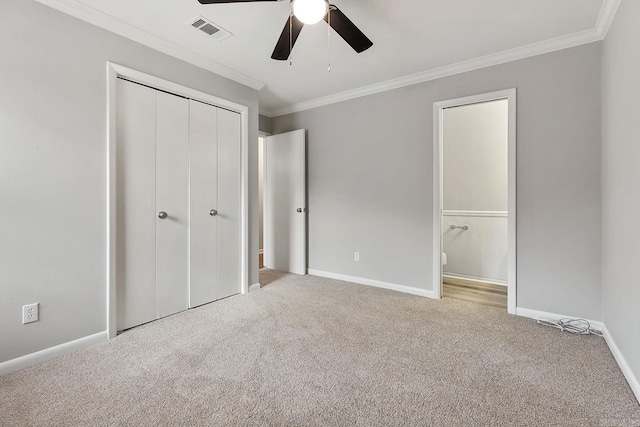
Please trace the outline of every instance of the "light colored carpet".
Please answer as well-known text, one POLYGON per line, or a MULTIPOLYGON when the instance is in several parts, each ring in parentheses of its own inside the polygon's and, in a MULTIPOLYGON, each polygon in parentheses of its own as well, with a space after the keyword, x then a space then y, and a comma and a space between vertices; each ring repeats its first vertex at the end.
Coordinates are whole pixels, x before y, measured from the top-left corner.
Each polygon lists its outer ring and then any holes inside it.
POLYGON ((301 277, 263 270, 260 276, 266 286, 251 295, 238 296, 160 320, 123 333, 115 339, 0 378, 0 426, 130 425, 135 426, 351 425, 372 426, 543 426, 640 425, 640 409, 603 340, 594 336, 574 336, 537 325, 532 320, 511 316, 499 309, 451 299, 435 301, 406 294, 309 276, 301 277))

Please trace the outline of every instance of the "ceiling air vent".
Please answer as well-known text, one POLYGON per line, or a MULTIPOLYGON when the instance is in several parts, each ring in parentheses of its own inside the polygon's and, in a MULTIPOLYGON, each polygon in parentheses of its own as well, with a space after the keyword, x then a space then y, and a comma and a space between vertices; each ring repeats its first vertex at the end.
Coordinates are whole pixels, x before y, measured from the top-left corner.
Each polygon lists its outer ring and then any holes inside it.
POLYGON ((218 25, 201 16, 197 16, 186 23, 189 25, 201 31, 216 40, 220 41, 225 39, 231 36, 232 34, 218 25))

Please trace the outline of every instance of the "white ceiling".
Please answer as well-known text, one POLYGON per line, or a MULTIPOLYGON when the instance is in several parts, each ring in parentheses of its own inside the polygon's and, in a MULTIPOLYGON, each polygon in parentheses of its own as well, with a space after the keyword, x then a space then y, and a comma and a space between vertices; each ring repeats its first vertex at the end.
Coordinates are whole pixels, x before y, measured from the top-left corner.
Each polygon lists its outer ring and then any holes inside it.
POLYGON ((202 5, 196 0, 38 0, 79 17, 257 88, 262 87, 260 95, 261 112, 279 114, 341 94, 358 93, 355 89, 416 75, 442 70, 449 66, 489 57, 497 62, 574 45, 602 38, 602 27, 616 0, 332 0, 373 42, 373 47, 358 55, 332 30, 330 38, 331 72, 327 72, 329 54, 327 25, 323 21, 313 26, 305 26, 293 51, 293 66, 287 61, 275 61, 269 58, 289 13, 289 1, 202 5), (222 41, 216 41, 185 23, 200 14, 231 32, 234 36, 222 41))

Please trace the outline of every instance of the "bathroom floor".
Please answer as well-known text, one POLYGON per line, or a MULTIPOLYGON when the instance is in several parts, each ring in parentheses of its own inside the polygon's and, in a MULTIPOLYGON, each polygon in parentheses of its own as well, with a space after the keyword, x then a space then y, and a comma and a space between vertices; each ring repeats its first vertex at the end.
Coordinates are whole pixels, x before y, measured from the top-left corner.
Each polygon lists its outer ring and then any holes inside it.
POLYGON ((448 277, 443 277, 443 297, 458 299, 485 305, 507 309, 507 287, 505 286, 478 282, 448 277))

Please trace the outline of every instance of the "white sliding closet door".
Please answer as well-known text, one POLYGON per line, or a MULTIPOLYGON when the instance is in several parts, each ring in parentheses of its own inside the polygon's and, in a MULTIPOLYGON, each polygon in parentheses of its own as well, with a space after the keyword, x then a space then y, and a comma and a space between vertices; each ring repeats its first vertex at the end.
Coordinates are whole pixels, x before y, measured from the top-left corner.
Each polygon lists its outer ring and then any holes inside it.
POLYGON ((156 319, 155 237, 157 212, 155 206, 156 90, 121 80, 117 80, 117 136, 116 159, 117 173, 116 190, 117 194, 116 223, 116 266, 117 330, 123 330, 156 319))
POLYGON ((217 299, 224 298, 240 292, 241 248, 241 197, 239 189, 241 188, 241 116, 237 113, 222 109, 218 109, 218 246, 218 288, 217 299))
POLYGON ((218 238, 218 176, 217 165, 218 161, 217 108, 203 103, 191 100, 190 105, 190 220, 190 308, 217 300, 218 272, 217 244, 218 238))
POLYGON ((239 293, 241 288, 241 115, 236 113, 119 79, 117 87, 116 231, 116 266, 117 330, 123 330, 200 305, 239 293))
POLYGON ((190 308, 240 293, 240 238, 240 164, 241 122, 239 114, 191 100, 190 105, 190 186, 190 216, 191 220, 190 229, 190 308))
POLYGON ((188 309, 189 287, 188 256, 189 156, 189 100, 162 92, 156 91, 157 100, 156 107, 156 208, 159 214, 155 219, 156 225, 156 292, 157 316, 162 317, 188 309), (168 215, 164 219, 160 218, 160 212, 164 212, 168 215))
POLYGON ((116 231, 117 235, 116 288, 118 309, 117 328, 123 330, 187 309, 189 289, 188 274, 188 196, 189 184, 188 167, 189 109, 188 100, 124 80, 118 80, 117 90, 118 110, 117 150, 117 208, 116 231))

